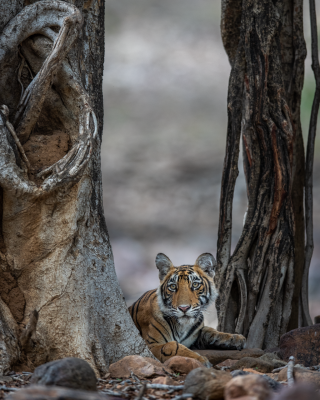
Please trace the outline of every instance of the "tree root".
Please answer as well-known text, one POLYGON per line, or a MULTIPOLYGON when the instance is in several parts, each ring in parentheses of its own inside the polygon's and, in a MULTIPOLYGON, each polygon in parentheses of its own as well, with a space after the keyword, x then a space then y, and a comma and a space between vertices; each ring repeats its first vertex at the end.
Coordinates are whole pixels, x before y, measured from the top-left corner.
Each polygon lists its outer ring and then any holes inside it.
POLYGON ((27 171, 29 171, 31 170, 31 166, 29 161, 26 155, 19 139, 15 131, 13 126, 9 121, 8 119, 9 115, 9 110, 7 106, 6 105, 2 105, 0 108, 2 112, 6 119, 6 125, 12 136, 13 137, 16 144, 27 167, 27 171))
POLYGON ((32 349, 31 337, 35 334, 38 320, 39 316, 39 314, 35 309, 31 314, 29 321, 25 329, 21 334, 19 340, 21 349, 27 352, 30 348, 32 349))

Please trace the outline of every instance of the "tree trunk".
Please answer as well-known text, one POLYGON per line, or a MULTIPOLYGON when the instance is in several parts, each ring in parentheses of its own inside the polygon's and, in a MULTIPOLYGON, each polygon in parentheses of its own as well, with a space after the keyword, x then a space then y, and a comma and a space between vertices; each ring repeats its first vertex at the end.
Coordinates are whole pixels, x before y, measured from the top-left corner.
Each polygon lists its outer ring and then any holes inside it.
MULTIPOLYGON (((289 324, 291 329, 298 327, 299 303, 301 308, 301 291, 305 261, 303 192, 305 177, 304 148, 300 120, 301 93, 304 77, 304 62, 306 51, 303 33, 302 0, 222 0, 222 39, 232 67, 229 84, 228 103, 228 124, 226 152, 221 191, 216 283, 219 291, 217 306, 220 330, 244 334, 247 338, 247 347, 269 348, 277 346, 280 336, 287 331, 289 324), (232 212, 233 193, 238 172, 238 157, 241 136, 243 145, 243 155, 248 197, 248 206, 242 234, 231 256, 232 212)), ((309 325, 308 311, 305 307, 302 325, 309 325)))
POLYGON ((109 364, 129 354, 151 355, 132 321, 116 277, 111 247, 103 213, 100 156, 103 121, 102 82, 104 51, 104 2, 99 0, 77 0, 65 2, 58 0, 5 0, 0 2, 0 104, 1 108, 0 119, 0 214, 1 220, 0 243, 0 374, 19 364, 32 368, 45 362, 69 356, 75 356, 87 360, 98 374, 105 373, 109 364))

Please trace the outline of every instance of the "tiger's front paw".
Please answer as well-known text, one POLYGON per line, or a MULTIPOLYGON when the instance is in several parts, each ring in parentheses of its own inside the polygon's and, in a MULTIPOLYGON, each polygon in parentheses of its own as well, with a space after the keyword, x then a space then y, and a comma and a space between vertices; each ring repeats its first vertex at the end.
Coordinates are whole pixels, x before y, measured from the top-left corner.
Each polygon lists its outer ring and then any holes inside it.
POLYGON ((238 350, 240 350, 244 348, 246 342, 246 338, 242 335, 237 334, 233 334, 231 340, 231 346, 238 350))

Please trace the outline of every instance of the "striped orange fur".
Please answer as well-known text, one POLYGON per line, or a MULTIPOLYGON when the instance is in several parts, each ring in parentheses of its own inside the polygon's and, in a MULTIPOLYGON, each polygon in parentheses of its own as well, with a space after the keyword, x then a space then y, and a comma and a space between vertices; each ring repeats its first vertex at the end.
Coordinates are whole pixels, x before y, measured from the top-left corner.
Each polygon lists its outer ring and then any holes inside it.
POLYGON ((156 289, 148 291, 128 308, 135 324, 154 356, 163 362, 176 355, 194 358, 206 365, 210 364, 206 358, 201 356, 194 350, 199 349, 242 349, 246 339, 241 335, 219 332, 213 328, 204 326, 203 319, 203 311, 216 299, 217 294, 213 279, 216 262, 213 256, 209 253, 205 253, 198 257, 194 265, 185 265, 175 268, 169 258, 160 252, 156 258, 156 265, 159 270, 160 286, 156 289))

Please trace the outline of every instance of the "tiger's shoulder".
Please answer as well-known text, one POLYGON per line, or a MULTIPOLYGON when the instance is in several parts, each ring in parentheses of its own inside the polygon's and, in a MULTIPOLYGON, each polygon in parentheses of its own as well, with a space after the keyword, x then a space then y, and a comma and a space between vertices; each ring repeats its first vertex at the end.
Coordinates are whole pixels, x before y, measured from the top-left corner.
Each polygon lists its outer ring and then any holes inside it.
POLYGON ((143 336, 144 331, 150 323, 150 320, 155 314, 156 316, 161 314, 159 306, 158 297, 158 289, 153 289, 145 293, 135 302, 129 307, 129 311, 132 318, 141 335, 143 336))

